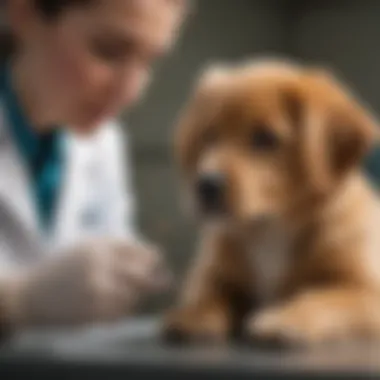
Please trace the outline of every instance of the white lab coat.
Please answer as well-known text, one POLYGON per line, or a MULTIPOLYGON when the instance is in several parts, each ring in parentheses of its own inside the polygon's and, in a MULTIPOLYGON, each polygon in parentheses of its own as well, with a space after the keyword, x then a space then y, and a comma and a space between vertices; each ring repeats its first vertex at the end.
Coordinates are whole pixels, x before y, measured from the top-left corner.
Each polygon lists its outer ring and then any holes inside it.
POLYGON ((135 234, 133 217, 134 213, 134 205, 129 170, 124 143, 126 143, 125 135, 121 136, 121 132, 116 122, 110 122, 100 128, 97 133, 89 138, 81 138, 70 135, 66 143, 68 160, 65 167, 63 183, 59 197, 55 222, 49 235, 43 235, 39 227, 37 214, 26 170, 16 146, 12 138, 0 102, 0 271, 36 264, 49 255, 57 255, 66 247, 89 237, 102 235, 133 238, 135 234))

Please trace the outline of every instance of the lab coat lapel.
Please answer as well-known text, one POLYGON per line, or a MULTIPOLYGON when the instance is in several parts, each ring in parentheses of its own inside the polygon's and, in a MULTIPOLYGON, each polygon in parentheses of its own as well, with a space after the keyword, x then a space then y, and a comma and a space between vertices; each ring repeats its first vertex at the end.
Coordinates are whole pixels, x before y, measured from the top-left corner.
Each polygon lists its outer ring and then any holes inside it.
POLYGON ((89 196, 89 185, 91 186, 88 179, 89 168, 91 164, 91 144, 87 144, 87 142, 70 134, 66 137, 65 166, 65 170, 61 192, 57 209, 56 222, 54 232, 54 241, 57 246, 61 247, 75 242, 80 238, 85 237, 82 223, 84 207, 89 196))
POLYGON ((38 231, 38 221, 37 214, 30 189, 27 172, 12 140, 6 129, 3 115, 1 109, 0 111, 0 193, 0 197, 5 203, 9 205, 10 210, 14 211, 15 217, 21 219, 27 228, 35 233, 38 231))
POLYGON ((39 223, 37 210, 31 192, 29 180, 26 168, 9 133, 1 107, 0 109, 0 205, 9 209, 8 215, 12 215, 15 219, 15 223, 23 229, 22 234, 28 233, 27 239, 34 239, 38 244, 43 245, 50 251, 55 251, 59 248, 74 242, 80 237, 84 237, 83 218, 83 210, 88 200, 92 185, 88 177, 90 167, 92 163, 92 144, 70 135, 67 136, 65 147, 65 165, 61 190, 57 202, 57 210, 52 227, 49 234, 42 234, 39 223))
POLYGON ((5 238, 9 247, 14 253, 12 260, 19 263, 32 261, 36 261, 36 257, 42 253, 42 240, 40 235, 37 214, 30 189, 27 172, 8 132, 0 106, 0 209, 0 215, 2 234, 7 236, 1 238, 3 244, 5 238))
POLYGON ((81 205, 85 204, 86 194, 89 190, 86 186, 86 170, 89 154, 86 142, 79 141, 70 135, 66 138, 65 151, 65 165, 63 173, 62 185, 57 202, 56 214, 49 234, 43 234, 40 228, 37 210, 32 195, 27 171, 13 141, 11 136, 7 131, 7 127, 0 108, 0 206, 7 208, 7 215, 14 219, 14 224, 20 226, 20 239, 32 240, 41 247, 45 247, 49 251, 55 251, 75 241, 81 233, 81 205))

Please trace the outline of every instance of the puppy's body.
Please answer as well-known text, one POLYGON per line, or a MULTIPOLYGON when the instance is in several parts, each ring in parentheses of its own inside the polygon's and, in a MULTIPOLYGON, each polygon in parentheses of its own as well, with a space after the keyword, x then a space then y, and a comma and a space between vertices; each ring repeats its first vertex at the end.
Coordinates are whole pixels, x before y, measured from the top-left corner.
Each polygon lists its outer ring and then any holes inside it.
POLYGON ((376 127, 368 113, 331 76, 280 63, 269 63, 228 70, 210 76, 199 85, 198 93, 185 114, 179 137, 180 162, 190 185, 211 173, 223 174, 223 198, 215 190, 215 184, 201 187, 200 198, 207 203, 201 247, 185 287, 180 307, 168 317, 166 329, 191 339, 226 339, 236 328, 240 328, 253 338, 279 340, 291 344, 312 344, 334 340, 374 336, 380 337, 380 210, 380 201, 361 172, 359 164, 374 138, 376 127), (210 198, 213 207, 210 214, 215 213, 225 222, 212 226, 208 221, 210 198), (219 136, 210 143, 201 140, 204 131, 212 128, 219 136), (223 200, 215 206, 215 194, 223 200))
POLYGON ((265 304, 275 299, 280 290, 285 277, 290 270, 292 257, 291 254, 293 239, 291 232, 283 225, 274 225, 266 227, 265 230, 248 240, 247 245, 247 254, 252 265, 252 270, 255 274, 254 292, 261 304, 265 304))

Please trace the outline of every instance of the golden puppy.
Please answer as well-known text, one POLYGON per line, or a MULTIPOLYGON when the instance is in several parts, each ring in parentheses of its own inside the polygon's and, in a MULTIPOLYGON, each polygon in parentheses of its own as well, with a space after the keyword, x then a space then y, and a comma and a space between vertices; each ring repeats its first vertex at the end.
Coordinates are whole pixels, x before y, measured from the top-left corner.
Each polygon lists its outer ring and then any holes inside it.
POLYGON ((164 328, 167 335, 195 340, 206 339, 221 341, 241 330, 254 339, 279 341, 286 344, 310 345, 327 342, 380 336, 380 201, 360 170, 360 162, 375 140, 377 126, 368 112, 332 74, 321 69, 305 67, 294 63, 273 60, 250 63, 228 67, 210 67, 201 77, 181 118, 177 139, 178 159, 191 205, 201 220, 200 247, 177 306, 167 317, 164 328))

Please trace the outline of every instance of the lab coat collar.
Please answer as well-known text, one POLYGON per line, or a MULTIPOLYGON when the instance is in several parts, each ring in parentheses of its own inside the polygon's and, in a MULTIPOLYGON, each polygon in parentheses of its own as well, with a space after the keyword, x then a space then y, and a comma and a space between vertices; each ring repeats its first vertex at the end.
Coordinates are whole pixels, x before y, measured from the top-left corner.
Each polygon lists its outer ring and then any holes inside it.
POLYGON ((4 115, 3 108, 0 108, 0 174, 0 199, 4 206, 10 208, 10 215, 14 215, 20 225, 22 225, 31 235, 40 236, 37 213, 30 189, 27 171, 24 165, 8 131, 6 129, 6 121, 4 115))

